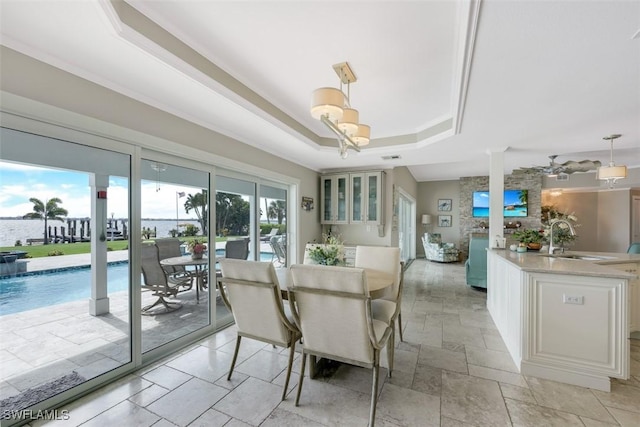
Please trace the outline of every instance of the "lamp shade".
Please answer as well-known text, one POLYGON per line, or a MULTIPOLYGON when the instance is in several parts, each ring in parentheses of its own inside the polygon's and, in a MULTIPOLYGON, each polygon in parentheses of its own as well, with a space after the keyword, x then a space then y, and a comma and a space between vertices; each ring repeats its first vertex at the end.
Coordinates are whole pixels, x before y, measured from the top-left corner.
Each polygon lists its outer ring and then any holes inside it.
POLYGON ((338 128, 349 136, 353 136, 357 132, 358 128, 359 114, 357 110, 349 108, 345 108, 343 111, 343 115, 341 119, 339 119, 337 124, 338 128))
POLYGON ((364 146, 369 144, 370 140, 370 126, 362 124, 359 124, 356 133, 352 136, 352 140, 360 147, 364 146))
POLYGON ((597 173, 597 179, 601 180, 605 180, 618 179, 626 178, 627 174, 627 166, 619 166, 611 165, 609 166, 602 166, 598 168, 597 173))
POLYGON ((423 225, 427 225, 431 223, 431 215, 427 214, 423 214, 421 218, 421 222, 423 225))
POLYGON ((326 115, 333 121, 339 120, 343 117, 344 95, 341 90, 334 88, 326 87, 317 89, 313 92, 311 110, 311 115, 316 119, 320 120, 322 116, 326 115))

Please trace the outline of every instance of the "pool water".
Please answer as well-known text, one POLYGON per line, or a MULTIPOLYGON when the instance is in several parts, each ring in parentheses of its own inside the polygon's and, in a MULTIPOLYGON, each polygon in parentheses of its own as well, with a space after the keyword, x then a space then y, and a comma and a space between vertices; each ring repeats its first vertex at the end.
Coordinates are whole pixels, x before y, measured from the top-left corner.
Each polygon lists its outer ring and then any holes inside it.
MULTIPOLYGON (((19 276, 0 280, 0 315, 6 315, 81 299, 88 299, 91 294, 91 268, 78 268, 52 273, 19 276)), ((128 290, 129 278, 129 263, 124 263, 109 265, 107 271, 108 293, 128 290)))
MULTIPOLYGON (((68 302, 91 298, 91 270, 88 266, 84 268, 74 268, 62 271, 13 277, 0 280, 0 316, 21 312, 68 302)), ((107 269, 108 294, 115 292, 125 291, 129 289, 129 263, 110 264, 107 269)), ((268 252, 260 252, 260 260, 270 262, 272 258, 272 254, 268 252)), ((224 256, 224 249, 218 249, 215 256, 224 256)))

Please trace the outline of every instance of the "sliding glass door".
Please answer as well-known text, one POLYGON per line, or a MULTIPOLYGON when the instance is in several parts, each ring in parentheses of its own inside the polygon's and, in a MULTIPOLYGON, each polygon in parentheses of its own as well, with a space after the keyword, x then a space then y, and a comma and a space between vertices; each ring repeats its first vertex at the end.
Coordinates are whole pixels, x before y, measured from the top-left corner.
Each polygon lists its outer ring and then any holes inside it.
POLYGON ((142 349, 143 354, 210 325, 210 295, 215 295, 215 275, 210 276, 208 263, 202 260, 193 260, 191 256, 196 245, 209 248, 208 254, 214 255, 215 242, 209 240, 209 172, 187 167, 170 162, 143 158, 140 163, 141 179, 140 187, 141 209, 141 229, 143 250, 141 262, 142 272, 140 292, 142 349), (157 260, 155 264, 145 259, 146 245, 155 245, 158 249, 157 260), (154 282, 154 270, 166 273, 160 276, 163 283, 154 282), (212 284, 213 294, 209 293, 212 284))
POLYGON ((0 351, 3 365, 1 379, 3 411, 19 411, 61 394, 74 393, 75 388, 132 362, 131 293, 129 197, 132 156, 111 150, 72 143, 2 128, 1 135, 0 181, 2 198, 0 213, 0 244, 3 258, 0 264, 0 351))

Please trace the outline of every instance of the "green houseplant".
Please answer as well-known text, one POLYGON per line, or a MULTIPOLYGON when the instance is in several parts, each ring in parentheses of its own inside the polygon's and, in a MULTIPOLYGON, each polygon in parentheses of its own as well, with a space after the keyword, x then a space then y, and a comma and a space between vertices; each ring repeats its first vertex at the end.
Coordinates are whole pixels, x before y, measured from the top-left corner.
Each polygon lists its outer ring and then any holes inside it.
POLYGON ((525 229, 519 230, 513 233, 514 238, 518 240, 521 244, 532 250, 539 250, 545 240, 544 230, 529 228, 531 229, 525 229))

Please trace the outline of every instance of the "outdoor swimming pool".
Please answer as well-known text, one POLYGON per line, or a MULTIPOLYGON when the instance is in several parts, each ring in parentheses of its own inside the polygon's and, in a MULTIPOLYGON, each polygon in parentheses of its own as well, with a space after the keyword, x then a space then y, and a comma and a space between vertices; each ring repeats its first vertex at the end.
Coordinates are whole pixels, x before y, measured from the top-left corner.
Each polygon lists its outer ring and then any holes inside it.
MULTIPOLYGON (((4 279, 0 279, 0 316, 7 315, 77 300, 88 299, 91 294, 91 270, 88 266, 83 268, 78 267, 56 272, 18 276, 4 279)), ((107 271, 108 294, 129 290, 129 262, 109 264, 107 271)), ((272 258, 272 254, 268 252, 261 252, 259 260, 269 262, 272 258)), ((224 256, 224 250, 218 249, 215 256, 224 256)))
MULTIPOLYGON (((6 315, 81 299, 88 299, 91 294, 91 268, 77 268, 51 273, 19 276, 0 280, 0 315, 6 315)), ((107 266, 108 294, 115 292, 128 290, 128 277, 129 263, 120 263, 107 266)))

